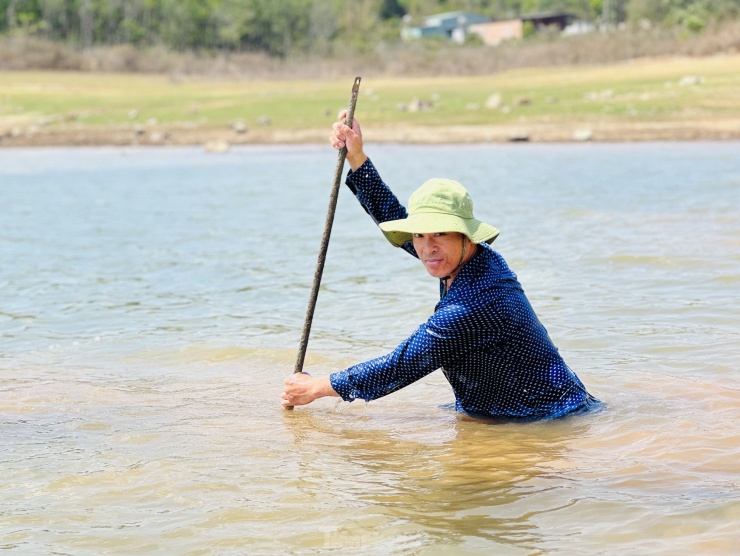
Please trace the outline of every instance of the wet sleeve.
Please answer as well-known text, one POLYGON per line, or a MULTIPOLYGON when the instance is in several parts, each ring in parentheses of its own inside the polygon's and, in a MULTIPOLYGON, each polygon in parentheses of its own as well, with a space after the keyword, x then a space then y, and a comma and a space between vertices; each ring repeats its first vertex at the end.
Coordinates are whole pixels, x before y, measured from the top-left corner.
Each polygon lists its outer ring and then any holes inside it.
POLYGON ((369 401, 387 395, 412 383, 440 368, 451 364, 454 360, 475 348, 479 342, 478 336, 470 326, 470 320, 464 309, 459 307, 448 307, 437 312, 392 352, 384 356, 356 365, 330 376, 332 387, 346 402, 359 398, 369 401))

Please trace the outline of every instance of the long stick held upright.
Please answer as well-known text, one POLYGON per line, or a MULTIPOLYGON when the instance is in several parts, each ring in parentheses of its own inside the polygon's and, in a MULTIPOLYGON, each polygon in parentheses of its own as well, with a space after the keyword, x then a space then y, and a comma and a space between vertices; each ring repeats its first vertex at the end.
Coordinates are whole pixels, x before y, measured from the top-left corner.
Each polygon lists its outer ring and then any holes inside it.
MULTIPOLYGON (((325 225, 310 297, 307 310, 294 373, 302 373, 315 308, 332 228, 337 202, 342 174, 347 153, 347 148, 343 147, 339 152, 325 225)), ((359 76, 355 78, 351 94, 349 106, 345 120, 346 125, 352 127, 355 109, 361 78, 359 76)), ((286 409, 292 409, 291 405, 286 409)))

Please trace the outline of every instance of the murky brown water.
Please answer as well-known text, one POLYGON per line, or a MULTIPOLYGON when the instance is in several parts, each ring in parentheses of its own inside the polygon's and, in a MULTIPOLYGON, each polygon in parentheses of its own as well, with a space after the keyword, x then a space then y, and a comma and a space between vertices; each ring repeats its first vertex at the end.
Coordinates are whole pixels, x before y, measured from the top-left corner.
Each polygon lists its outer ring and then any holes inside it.
MULTIPOLYGON (((0 150, 0 427, 0 548, 19 554, 242 554, 325 553, 416 554, 733 554, 740 539, 740 442, 737 435, 740 410, 740 144, 441 147, 368 147, 382 172, 403 198, 432 174, 457 178, 473 192, 477 213, 503 230, 496 247, 508 260, 566 360, 593 393, 608 404, 606 411, 543 423, 503 424, 474 420, 439 407, 453 398, 440 372, 380 401, 337 405, 330 399, 287 413, 278 404, 283 378, 292 371, 336 157, 329 148, 250 148, 215 157, 191 149, 0 150)), ((306 370, 319 375, 389 350, 433 310, 437 288, 418 263, 389 247, 343 189, 311 338, 306 370)))

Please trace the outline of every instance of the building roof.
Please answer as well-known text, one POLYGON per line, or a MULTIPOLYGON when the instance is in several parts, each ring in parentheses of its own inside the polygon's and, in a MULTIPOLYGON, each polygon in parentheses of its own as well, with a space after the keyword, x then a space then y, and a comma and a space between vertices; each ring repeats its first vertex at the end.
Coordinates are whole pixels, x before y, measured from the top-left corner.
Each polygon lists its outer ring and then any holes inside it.
POLYGON ((575 17, 574 15, 568 12, 564 11, 545 11, 541 12, 526 13, 518 18, 524 21, 555 18, 568 17, 575 17))
POLYGON ((490 20, 476 13, 461 11, 450 11, 428 16, 423 19, 422 27, 457 27, 464 23, 466 25, 488 21, 490 20))

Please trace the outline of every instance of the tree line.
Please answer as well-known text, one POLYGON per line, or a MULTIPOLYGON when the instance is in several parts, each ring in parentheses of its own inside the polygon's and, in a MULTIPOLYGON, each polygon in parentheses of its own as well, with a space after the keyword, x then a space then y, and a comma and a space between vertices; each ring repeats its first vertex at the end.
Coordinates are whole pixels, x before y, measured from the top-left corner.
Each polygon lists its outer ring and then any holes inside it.
POLYGON ((265 52, 273 56, 286 56, 297 53, 329 54, 347 50, 361 51, 371 49, 380 42, 400 42, 400 30, 403 24, 418 23, 425 16, 441 12, 460 10, 478 13, 493 19, 504 19, 535 12, 563 10, 586 22, 610 25, 676 26, 697 33, 711 24, 740 17, 740 0, 0 0, 0 34, 20 33, 74 45, 83 49, 99 46, 130 44, 141 47, 163 46, 176 51, 224 50, 265 52))

